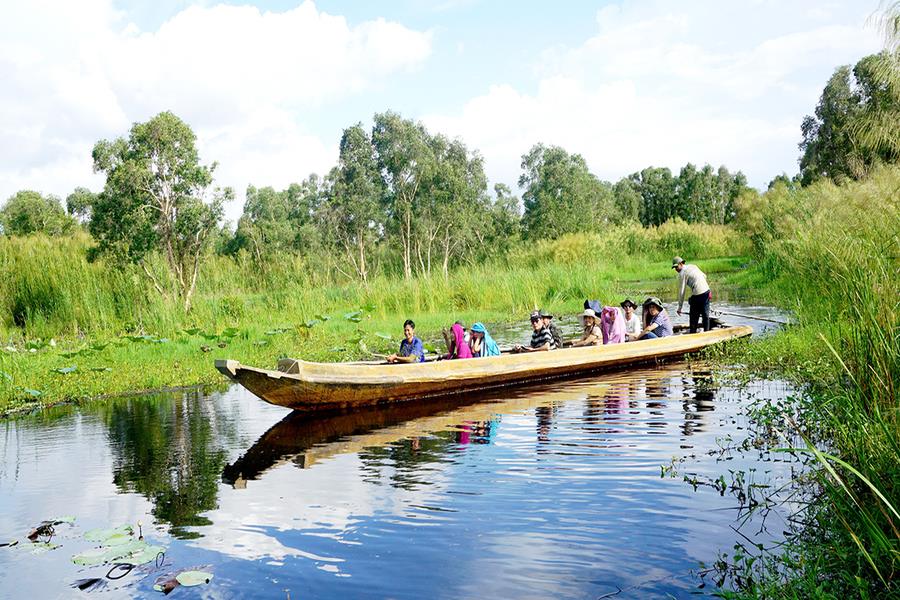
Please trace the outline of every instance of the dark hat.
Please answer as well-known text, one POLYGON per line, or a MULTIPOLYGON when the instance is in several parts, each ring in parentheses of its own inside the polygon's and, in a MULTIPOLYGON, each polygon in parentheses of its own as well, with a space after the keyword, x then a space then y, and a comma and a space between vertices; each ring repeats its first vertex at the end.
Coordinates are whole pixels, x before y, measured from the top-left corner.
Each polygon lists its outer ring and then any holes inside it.
POLYGON ((540 317, 545 318, 550 318, 550 319, 554 318, 553 315, 546 311, 540 309, 539 313, 540 317))
POLYGON ((622 302, 620 304, 621 307, 624 308, 629 305, 633 308, 637 308, 637 306, 631 299, 627 298, 622 302))
POLYGON ((538 320, 541 318, 541 314, 539 310, 533 310, 530 315, 530 319, 533 321, 538 320))
POLYGON ((654 305, 658 307, 662 310, 664 308, 659 298, 655 297, 649 297, 643 302, 643 306, 646 307, 650 305, 654 305))

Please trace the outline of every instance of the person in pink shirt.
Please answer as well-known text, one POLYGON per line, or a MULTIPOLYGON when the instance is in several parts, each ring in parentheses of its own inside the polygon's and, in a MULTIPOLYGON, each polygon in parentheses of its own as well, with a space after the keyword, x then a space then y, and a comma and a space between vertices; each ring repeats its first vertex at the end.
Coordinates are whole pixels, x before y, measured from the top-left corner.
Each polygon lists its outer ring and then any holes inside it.
POLYGON ((603 345, 609 344, 622 343, 626 341, 626 333, 624 320, 616 307, 606 306, 602 308, 601 317, 601 329, 603 337, 603 345))
POLYGON ((474 358, 469 345, 465 339, 465 333, 463 327, 459 323, 455 323, 451 328, 452 340, 449 340, 449 353, 443 358, 450 359, 463 359, 474 358))

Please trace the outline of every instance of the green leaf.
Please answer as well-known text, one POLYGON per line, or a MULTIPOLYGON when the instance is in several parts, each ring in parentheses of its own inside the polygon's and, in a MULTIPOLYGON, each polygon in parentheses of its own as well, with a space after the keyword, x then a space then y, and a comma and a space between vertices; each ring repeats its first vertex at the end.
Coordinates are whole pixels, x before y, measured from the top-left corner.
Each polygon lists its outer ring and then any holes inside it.
POLYGON ((234 327, 228 327, 222 332, 221 336, 230 338, 233 337, 239 333, 239 329, 238 329, 234 327))
POLYGON ((167 338, 160 338, 151 340, 153 343, 168 343, 170 340, 167 338))
POLYGON ((66 375, 75 372, 77 369, 77 365, 73 365, 73 366, 55 369, 51 369, 51 371, 56 373, 66 375))
POLYGON ((198 328, 189 328, 191 329, 186 329, 182 331, 188 335, 193 336, 194 336, 200 333, 202 329, 198 328))
POLYGON ((1 371, 0 372, 0 378, 1 378, 9 382, 12 382, 13 380, 12 376, 5 372, 1 371))
POLYGON ((135 566, 155 561, 160 553, 165 553, 165 548, 160 546, 152 546, 148 545, 143 548, 133 553, 126 557, 121 558, 119 562, 130 564, 135 566))
POLYGON ((133 534, 133 528, 129 525, 125 524, 114 528, 100 529, 93 529, 85 532, 84 536, 86 540, 95 542, 104 543, 106 539, 119 534, 133 534))
POLYGON ((331 317, 327 315, 319 314, 315 314, 314 317, 319 320, 323 322, 326 322, 331 319, 331 317))
POLYGON ((375 311, 376 307, 374 303, 370 302, 361 307, 361 310, 370 313, 375 311))
POLYGON ((209 583, 213 577, 212 573, 200 571, 183 571, 177 575, 175 579, 181 585, 188 587, 209 583))
POLYGON ((61 516, 50 520, 56 523, 62 523, 73 524, 77 518, 75 516, 67 515, 65 516, 61 516))
POLYGON ((93 343, 95 344, 91 344, 90 349, 94 351, 98 351, 98 352, 103 350, 110 345, 108 344, 110 343, 93 343))
POLYGON ((389 334, 382 333, 380 332, 376 332, 375 335, 380 338, 388 341, 393 340, 393 337, 389 334))
POLYGON ((344 318, 347 320, 357 322, 361 320, 362 311, 355 311, 344 314, 344 318))
POLYGON ((111 372, 113 369, 109 367, 93 367, 89 369, 91 370, 89 371, 98 372, 111 372))
POLYGON ((43 394, 41 391, 33 389, 23 388, 23 392, 35 398, 41 397, 43 394))

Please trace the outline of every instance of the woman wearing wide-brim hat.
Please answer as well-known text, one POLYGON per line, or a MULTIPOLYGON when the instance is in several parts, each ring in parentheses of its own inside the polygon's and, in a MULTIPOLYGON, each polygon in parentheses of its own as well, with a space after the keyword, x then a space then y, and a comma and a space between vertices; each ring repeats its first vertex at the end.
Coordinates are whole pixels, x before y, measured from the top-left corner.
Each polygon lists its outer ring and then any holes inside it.
POLYGON ((661 301, 656 297, 648 297, 643 304, 644 311, 648 314, 649 319, 644 321, 647 323, 638 339, 652 339, 671 336, 673 333, 672 327, 667 312, 663 306, 661 301))
POLYGON ((583 334, 580 340, 570 343, 574 347, 583 346, 602 345, 603 340, 600 324, 600 320, 594 310, 590 309, 585 309, 583 313, 579 316, 583 327, 583 334))

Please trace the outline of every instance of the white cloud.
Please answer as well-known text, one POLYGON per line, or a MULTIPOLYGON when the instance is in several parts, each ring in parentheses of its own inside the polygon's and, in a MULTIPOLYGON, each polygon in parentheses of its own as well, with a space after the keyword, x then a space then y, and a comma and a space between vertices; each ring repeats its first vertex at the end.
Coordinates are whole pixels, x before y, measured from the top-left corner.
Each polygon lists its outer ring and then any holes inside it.
MULTIPOLYGON (((142 32, 105 1, 6 3, 0 11, 0 73, 4 83, 0 96, 0 201, 23 187, 64 195, 78 184, 99 188, 103 179, 91 175, 91 147, 98 139, 125 135, 132 122, 145 120, 164 110, 172 110, 195 129, 205 162, 219 161, 218 182, 235 186, 240 194, 248 183, 282 185, 330 167, 336 159, 336 140, 317 139, 304 125, 304 116, 328 103, 380 86, 392 74, 419 68, 431 53, 431 35, 380 18, 352 26, 342 17, 321 13, 310 0, 286 12, 263 12, 252 6, 194 6, 179 12, 154 31, 142 32)), ((241 211, 238 205, 229 211, 232 219, 241 211)))
POLYGON ((827 78, 838 65, 853 62, 879 48, 877 32, 865 26, 866 11, 857 7, 838 7, 806 1, 786 5, 765 0, 741 5, 725 5, 707 0, 690 0, 675 5, 657 0, 609 5, 597 11, 598 33, 578 45, 546 49, 533 70, 537 81, 532 92, 501 84, 468 101, 458 113, 426 115, 423 120, 433 128, 458 136, 484 153, 490 179, 512 184, 518 179, 520 155, 536 142, 561 145, 570 151, 581 153, 598 176, 613 180, 650 165, 678 168, 687 162, 719 164, 745 171, 753 185, 761 186, 781 171, 795 172, 800 123, 804 114, 811 113, 827 78))

